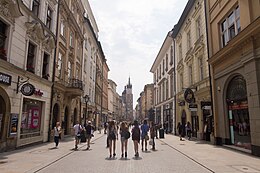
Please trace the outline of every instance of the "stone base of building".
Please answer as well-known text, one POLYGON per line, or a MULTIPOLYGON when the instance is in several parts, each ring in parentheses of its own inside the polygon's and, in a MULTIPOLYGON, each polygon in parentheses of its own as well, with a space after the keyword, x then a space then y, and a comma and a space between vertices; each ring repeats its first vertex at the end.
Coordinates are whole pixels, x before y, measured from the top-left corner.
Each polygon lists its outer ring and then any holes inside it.
POLYGON ((252 155, 254 155, 260 157, 260 146, 251 145, 252 155))

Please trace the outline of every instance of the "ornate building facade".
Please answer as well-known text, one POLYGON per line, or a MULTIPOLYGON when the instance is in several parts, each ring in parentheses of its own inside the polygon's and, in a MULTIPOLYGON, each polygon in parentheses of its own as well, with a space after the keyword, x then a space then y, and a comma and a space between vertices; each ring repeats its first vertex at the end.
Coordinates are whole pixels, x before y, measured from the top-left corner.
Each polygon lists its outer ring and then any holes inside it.
POLYGON ((0 3, 0 151, 10 150, 22 146, 38 142, 44 142, 48 140, 48 132, 50 120, 51 89, 52 83, 51 77, 53 73, 53 61, 55 53, 56 28, 57 16, 57 10, 58 6, 57 1, 53 0, 1 0, 0 3))

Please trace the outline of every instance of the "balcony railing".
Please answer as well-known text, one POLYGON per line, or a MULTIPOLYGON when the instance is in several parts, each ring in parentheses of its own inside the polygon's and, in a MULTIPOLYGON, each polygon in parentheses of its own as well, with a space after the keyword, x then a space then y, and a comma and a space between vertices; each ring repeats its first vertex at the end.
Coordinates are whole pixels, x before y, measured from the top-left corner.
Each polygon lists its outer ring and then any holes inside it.
POLYGON ((71 88, 75 88, 78 89, 83 90, 83 82, 81 80, 72 78, 73 79, 70 79, 67 87, 71 88))

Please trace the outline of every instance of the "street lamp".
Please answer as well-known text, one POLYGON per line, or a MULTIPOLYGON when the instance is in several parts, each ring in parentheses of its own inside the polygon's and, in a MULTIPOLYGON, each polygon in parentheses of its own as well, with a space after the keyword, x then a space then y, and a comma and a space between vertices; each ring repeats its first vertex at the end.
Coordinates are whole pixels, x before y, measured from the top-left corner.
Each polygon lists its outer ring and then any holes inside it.
POLYGON ((86 117, 88 112, 87 108, 88 110, 88 103, 90 99, 88 95, 85 95, 83 98, 86 104, 85 113, 83 119, 84 117, 84 126, 86 123, 86 117))

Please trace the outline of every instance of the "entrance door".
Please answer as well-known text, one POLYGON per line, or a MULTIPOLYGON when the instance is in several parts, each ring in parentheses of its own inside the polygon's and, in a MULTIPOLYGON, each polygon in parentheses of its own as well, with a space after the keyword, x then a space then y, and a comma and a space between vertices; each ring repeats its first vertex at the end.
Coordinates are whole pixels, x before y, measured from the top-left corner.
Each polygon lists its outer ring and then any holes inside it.
POLYGON ((73 117, 73 125, 75 125, 77 121, 77 109, 75 107, 73 117))
POLYGON ((191 111, 191 123, 192 133, 192 137, 197 137, 197 133, 198 127, 199 126, 198 123, 198 119, 197 112, 193 111, 191 111))
POLYGON ((68 107, 65 108, 64 121, 64 125, 63 126, 64 130, 64 134, 67 135, 68 135, 68 130, 69 132, 68 128, 69 116, 68 107))
POLYGON ((55 126, 57 121, 58 121, 59 113, 59 105, 56 103, 54 106, 53 110, 52 125, 52 130, 55 126))
POLYGON ((240 147, 251 150, 251 146, 250 124, 247 97, 246 82, 243 76, 239 75, 239 76, 234 77, 230 82, 228 86, 227 93, 228 116, 229 123, 230 139, 230 143, 239 147, 240 147))
POLYGON ((0 98, 0 141, 3 135, 4 127, 4 118, 6 110, 6 104, 3 98, 2 97, 1 95, 0 98))

